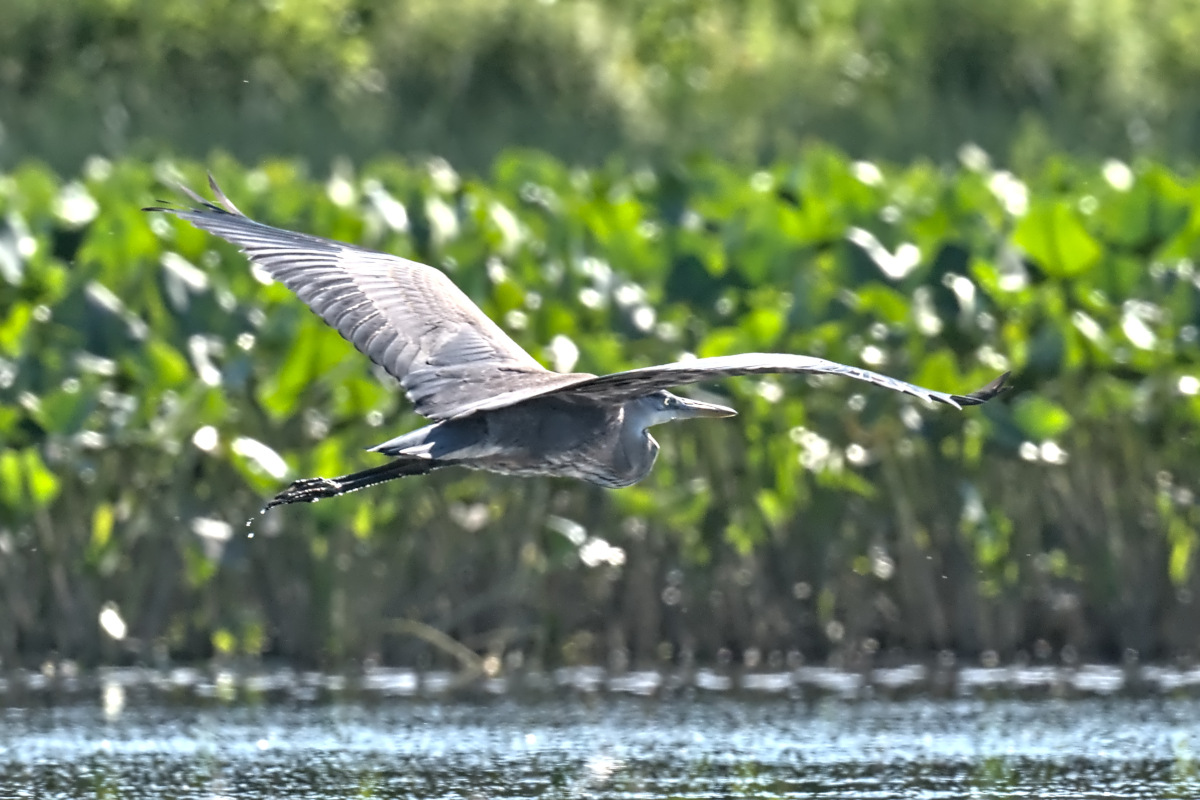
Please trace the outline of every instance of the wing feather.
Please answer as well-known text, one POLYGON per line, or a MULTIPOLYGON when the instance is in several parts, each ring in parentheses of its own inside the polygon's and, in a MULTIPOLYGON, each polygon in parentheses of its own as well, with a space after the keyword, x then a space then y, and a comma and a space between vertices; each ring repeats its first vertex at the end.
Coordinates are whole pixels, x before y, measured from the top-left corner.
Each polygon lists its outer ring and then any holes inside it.
POLYGON ((762 374, 819 374, 840 375, 926 400, 961 408, 986 402, 1005 390, 1009 374, 1005 373, 987 385, 971 393, 960 395, 933 390, 868 370, 811 356, 773 353, 748 353, 743 354, 697 359, 637 369, 602 376, 562 375, 573 380, 539 390, 535 387, 524 387, 461 407, 455 416, 460 417, 487 410, 504 407, 550 394, 567 395, 599 401, 615 402, 679 386, 729 377, 762 374))
POLYGON ((196 205, 190 208, 153 207, 145 210, 170 213, 239 246, 252 262, 289 288, 318 315, 368 357, 402 383, 419 413, 435 420, 456 416, 461 407, 493 397, 502 377, 511 384, 526 375, 550 374, 490 319, 442 272, 420 263, 307 234, 271 227, 244 216, 210 177, 210 185, 218 203, 210 202, 186 187, 179 187, 196 205), (452 365, 455 379, 447 380, 442 371, 452 365))

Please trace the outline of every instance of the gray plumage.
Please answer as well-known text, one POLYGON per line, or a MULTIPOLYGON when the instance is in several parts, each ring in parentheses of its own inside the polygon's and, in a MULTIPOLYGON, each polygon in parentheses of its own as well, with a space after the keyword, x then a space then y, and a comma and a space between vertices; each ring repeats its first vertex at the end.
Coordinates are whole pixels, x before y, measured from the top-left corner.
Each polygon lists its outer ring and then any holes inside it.
POLYGON ((370 449, 393 458, 389 463, 335 479, 318 478, 296 481, 266 507, 338 495, 377 483, 450 465, 510 474, 572 477, 609 487, 629 486, 644 477, 652 467, 659 447, 647 428, 674 419, 733 416, 733 409, 676 396, 666 389, 721 377, 775 373, 837 374, 957 408, 985 402, 1003 391, 1007 373, 974 393, 958 395, 935 391, 863 369, 804 355, 755 353, 699 359, 599 376, 583 373, 558 373, 543 368, 440 271, 417 262, 259 223, 242 214, 209 176, 217 205, 182 187, 196 205, 191 208, 152 207, 144 210, 171 213, 240 247, 252 262, 289 288, 330 326, 401 383, 417 412, 434 422, 370 449))

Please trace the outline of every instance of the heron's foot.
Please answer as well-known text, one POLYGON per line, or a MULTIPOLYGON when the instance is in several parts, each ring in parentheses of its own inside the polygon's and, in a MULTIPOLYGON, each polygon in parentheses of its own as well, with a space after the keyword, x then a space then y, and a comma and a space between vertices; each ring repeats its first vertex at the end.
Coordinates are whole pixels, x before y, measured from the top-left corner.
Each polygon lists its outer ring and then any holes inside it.
POLYGON ((263 508, 264 512, 276 506, 300 502, 315 502, 321 499, 338 495, 346 491, 345 487, 337 480, 325 478, 309 478, 295 481, 286 489, 275 496, 263 508))

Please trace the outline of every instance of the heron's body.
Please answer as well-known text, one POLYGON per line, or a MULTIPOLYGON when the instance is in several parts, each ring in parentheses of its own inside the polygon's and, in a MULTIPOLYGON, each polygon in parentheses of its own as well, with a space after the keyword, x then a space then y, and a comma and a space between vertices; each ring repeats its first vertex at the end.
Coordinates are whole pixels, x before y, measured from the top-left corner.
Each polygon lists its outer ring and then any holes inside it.
POLYGON ((635 484, 652 469, 659 447, 647 428, 677 419, 733 416, 734 410, 673 395, 668 388, 728 376, 779 373, 839 374, 954 407, 981 404, 1002 391, 1007 374, 972 394, 956 395, 931 390, 870 371, 809 356, 773 353, 754 353, 699 359, 598 376, 584 373, 558 373, 545 369, 474 305, 442 272, 420 263, 258 223, 241 214, 209 178, 220 206, 184 189, 198 207, 146 209, 171 213, 240 246, 253 262, 294 291, 319 316, 401 383, 417 410, 433 423, 373 447, 371 451, 392 457, 387 463, 342 477, 299 480, 275 497, 267 506, 331 497, 388 480, 455 466, 515 475, 570 477, 613 488, 635 484))
POLYGON ((460 466, 511 475, 570 477, 613 488, 631 485, 642 479, 652 468, 659 446, 646 428, 639 430, 624 406, 611 406, 588 400, 552 397, 532 399, 518 406, 483 412, 461 419, 434 423, 369 449, 393 457, 424 459, 434 466, 460 466))

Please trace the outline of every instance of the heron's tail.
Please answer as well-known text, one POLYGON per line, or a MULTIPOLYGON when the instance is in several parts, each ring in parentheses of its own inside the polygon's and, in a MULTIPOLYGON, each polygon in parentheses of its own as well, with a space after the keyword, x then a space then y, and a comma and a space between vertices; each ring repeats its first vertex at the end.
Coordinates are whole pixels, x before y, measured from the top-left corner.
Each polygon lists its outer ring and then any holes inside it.
POLYGON ((380 483, 408 476, 425 474, 446 464, 428 458, 416 457, 401 457, 379 466, 333 479, 325 478, 312 478, 297 480, 269 501, 263 509, 264 512, 275 506, 299 502, 311 502, 356 491, 380 483))

